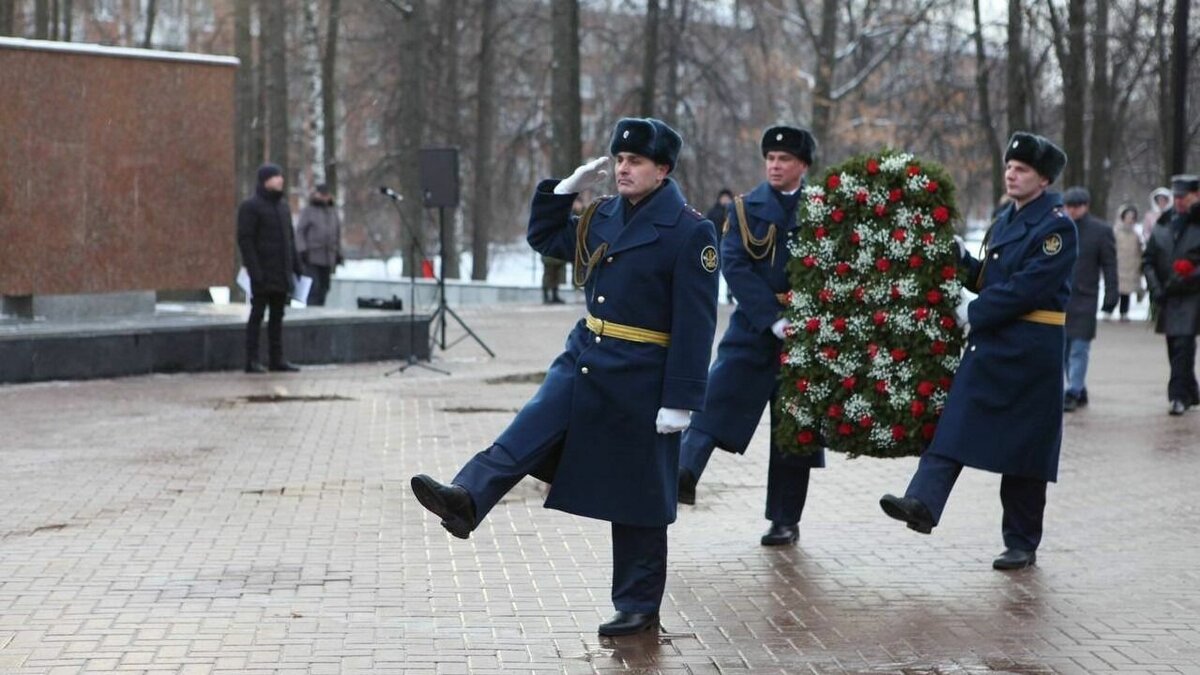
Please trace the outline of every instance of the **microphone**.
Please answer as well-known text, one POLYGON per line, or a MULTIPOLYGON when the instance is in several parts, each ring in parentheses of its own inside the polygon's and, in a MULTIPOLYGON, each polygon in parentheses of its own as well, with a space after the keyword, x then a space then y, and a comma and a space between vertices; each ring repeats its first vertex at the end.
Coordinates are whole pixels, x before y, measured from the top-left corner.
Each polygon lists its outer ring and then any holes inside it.
POLYGON ((384 195, 396 201, 403 201, 403 196, 391 189, 385 186, 379 186, 379 192, 384 195))

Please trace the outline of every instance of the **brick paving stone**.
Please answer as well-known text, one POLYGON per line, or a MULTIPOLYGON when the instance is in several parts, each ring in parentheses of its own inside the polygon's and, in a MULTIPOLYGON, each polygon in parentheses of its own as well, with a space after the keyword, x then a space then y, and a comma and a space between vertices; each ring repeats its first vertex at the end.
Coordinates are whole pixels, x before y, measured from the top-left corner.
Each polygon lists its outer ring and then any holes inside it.
POLYGON ((445 479, 498 434, 537 387, 527 379, 544 370, 581 307, 462 308, 462 316, 500 356, 490 360, 470 340, 435 356, 450 377, 419 369, 384 377, 396 363, 307 368, 297 375, 192 374, 0 387, 0 460, 0 672, 489 673, 1009 673, 1200 673, 1200 510, 1193 496, 1200 469, 1200 411, 1172 419, 1166 415, 1164 342, 1140 324, 1101 323, 1089 374, 1090 406, 1066 417, 1060 483, 1050 488, 1044 541, 1036 568, 1006 575, 989 569, 1000 548, 998 476, 964 471, 936 534, 923 538, 882 516, 876 502, 881 493, 902 490, 916 461, 831 458, 829 468, 814 472, 799 545, 779 550, 760 547, 766 464, 766 420, 745 457, 716 453, 699 488, 697 506, 683 508, 670 533, 669 580, 662 613, 666 633, 613 640, 596 636, 595 626, 609 617, 609 525, 541 508, 546 488, 532 479, 518 484, 467 542, 453 539, 410 497, 407 478, 420 471, 445 479), (262 394, 326 399, 251 404, 245 397, 262 394))

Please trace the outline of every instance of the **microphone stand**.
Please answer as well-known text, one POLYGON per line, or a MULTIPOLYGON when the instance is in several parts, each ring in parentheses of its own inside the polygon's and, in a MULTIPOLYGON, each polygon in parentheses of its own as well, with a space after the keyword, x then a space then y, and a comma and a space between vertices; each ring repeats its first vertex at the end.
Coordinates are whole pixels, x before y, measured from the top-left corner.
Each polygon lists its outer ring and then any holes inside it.
POLYGON ((390 371, 384 373, 385 377, 404 372, 410 367, 415 366, 446 375, 451 375, 449 371, 437 368, 425 363, 421 363, 416 351, 416 336, 415 293, 416 263, 418 252, 423 260, 425 256, 413 229, 405 220, 399 205, 400 198, 396 198, 385 192, 390 199, 397 212, 397 216, 403 230, 409 237, 409 249, 406 264, 409 269, 410 292, 409 313, 409 352, 406 362, 390 371))

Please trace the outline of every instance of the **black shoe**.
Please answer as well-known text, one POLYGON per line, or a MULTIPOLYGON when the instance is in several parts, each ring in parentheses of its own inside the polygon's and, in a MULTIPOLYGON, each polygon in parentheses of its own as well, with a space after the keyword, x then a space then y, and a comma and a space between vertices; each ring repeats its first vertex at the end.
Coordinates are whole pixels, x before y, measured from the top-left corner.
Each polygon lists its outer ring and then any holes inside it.
POLYGON ((598 626, 598 634, 604 636, 617 636, 630 635, 653 629, 661 629, 658 613, 642 613, 618 611, 611 620, 598 626))
POLYGON ((1081 404, 1080 399, 1069 393, 1064 396, 1063 409, 1064 412, 1074 412, 1081 404))
POLYGON ((1035 552, 1009 548, 993 561, 992 565, 993 569, 1000 570, 1017 570, 1026 568, 1034 565, 1036 558, 1035 552))
POLYGON ((1085 387, 1078 396, 1078 403, 1079 407, 1083 407, 1087 406, 1089 402, 1088 393, 1086 387, 1085 387))
POLYGON ((270 364, 269 370, 275 372, 298 372, 300 368, 286 361, 281 361, 270 364))
POLYGON ((1172 400, 1169 409, 1169 415, 1176 416, 1184 414, 1188 407, 1182 400, 1172 400))
POLYGON ((416 497, 422 506, 442 519, 441 525, 454 536, 461 539, 467 539, 475 526, 475 512, 472 498, 466 489, 457 485, 443 485, 427 475, 421 474, 411 478, 411 487, 416 497))
POLYGON ((251 361, 246 364, 245 369, 245 373, 259 374, 267 372, 267 369, 259 361, 251 361))
POLYGON ((697 483, 696 479, 689 470, 680 468, 678 475, 678 502, 687 505, 694 505, 696 500, 696 487, 697 483))
POLYGON ((790 525, 776 523, 772 523, 767 532, 761 537, 760 542, 762 546, 773 546, 788 545, 796 543, 799 537, 798 526, 794 524, 790 525))
POLYGON ((888 494, 881 498, 880 504, 885 513, 891 518, 906 522, 909 528, 924 534, 930 534, 935 524, 931 514, 926 506, 917 499, 910 497, 898 497, 888 494))

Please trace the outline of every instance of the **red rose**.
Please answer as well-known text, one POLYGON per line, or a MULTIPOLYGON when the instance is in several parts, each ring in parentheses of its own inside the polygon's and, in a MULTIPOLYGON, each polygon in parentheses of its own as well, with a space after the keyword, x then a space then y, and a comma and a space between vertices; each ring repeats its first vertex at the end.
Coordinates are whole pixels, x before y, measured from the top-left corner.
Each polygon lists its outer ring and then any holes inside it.
POLYGON ((890 268, 891 264, 890 261, 885 258, 881 258, 876 261, 875 266, 880 272, 887 272, 890 268))
POLYGON ((885 205, 881 204, 877 204, 874 208, 874 212, 877 217, 885 217, 887 214, 887 210, 885 205))
POLYGON ((796 438, 797 442, 801 445, 806 445, 810 444, 815 440, 815 436, 810 430, 805 430, 798 433, 796 438))
POLYGON ((831 346, 827 346, 822 349, 822 354, 826 359, 830 360, 834 360, 838 357, 839 353, 835 347, 831 346))
POLYGON ((892 231, 891 238, 896 241, 902 242, 906 240, 907 236, 907 232, 903 228, 899 228, 892 231))
POLYGON ((907 357, 907 352, 902 348, 893 348, 890 352, 893 361, 904 361, 907 357))
POLYGON ((926 186, 926 191, 930 193, 936 193, 939 187, 938 183, 935 181, 930 181, 926 186))
POLYGON ((823 302, 830 302, 833 298, 833 291, 828 288, 823 288, 818 295, 819 300, 823 302))
POLYGON ((835 174, 829 176, 826 183, 828 189, 833 190, 837 189, 841 185, 840 177, 835 174))
POLYGON ((930 440, 934 437, 936 429, 936 424, 932 423, 927 423, 923 425, 921 431, 923 439, 930 440))
POLYGON ((853 431, 853 426, 848 423, 844 422, 839 424, 837 428, 839 435, 844 436, 849 436, 853 431))
POLYGON ((855 193, 855 201, 860 204, 864 204, 867 202, 869 195, 865 190, 860 190, 855 193))
POLYGON ((893 299, 900 299, 902 296, 901 292, 898 286, 892 285, 890 293, 890 297, 893 299))
POLYGON ((880 381, 876 381, 874 387, 876 392, 880 394, 886 394, 888 390, 888 386, 887 382, 883 380, 878 380, 880 381))
POLYGON ((932 213, 933 220, 939 224, 944 224, 950 219, 950 211, 944 206, 936 206, 932 213))
POLYGON ((928 319, 930 312, 929 308, 923 306, 915 309, 914 312, 914 316, 918 321, 928 319))
POLYGON ((915 225, 921 225, 923 222, 923 216, 919 213, 915 213, 912 217, 912 223, 915 225))
POLYGON ((950 280, 955 278, 957 274, 956 269, 952 266, 944 266, 941 271, 941 276, 943 280, 950 280))
POLYGON ((949 391, 952 385, 952 379, 949 377, 940 377, 939 380, 939 386, 942 390, 949 391))
POLYGON ((892 427, 891 431, 893 439, 898 441, 903 440, 906 436, 906 432, 905 428, 901 425, 897 424, 892 427))
POLYGON ((832 325, 835 331, 839 333, 844 333, 847 327, 846 319, 839 317, 834 319, 832 325))
POLYGON ((911 177, 920 174, 920 167, 917 165, 911 165, 907 167, 907 175, 911 177))
POLYGON ((889 191, 888 200, 893 203, 901 200, 903 196, 902 190, 898 188, 895 188, 889 191))
POLYGON ((873 418, 868 415, 860 418, 858 422, 859 426, 865 429, 870 429, 873 425, 873 418))
POLYGON ((911 402, 910 409, 913 418, 918 418, 925 413, 926 409, 925 403, 918 400, 911 402))
POLYGON ((818 239, 823 239, 827 234, 827 230, 824 226, 819 226, 814 229, 814 237, 818 239))
POLYGON ((867 161, 866 166, 867 173, 870 175, 874 175, 878 173, 879 169, 879 164, 876 159, 870 157, 867 161))
POLYGON ((835 274, 840 277, 847 275, 851 270, 851 266, 847 263, 841 262, 836 265, 835 270, 835 274))
POLYGON ((922 235, 921 240, 925 245, 930 245, 934 243, 935 238, 933 232, 927 232, 922 235))
POLYGON ((824 204, 825 200, 824 196, 820 194, 813 194, 810 200, 811 201, 816 204, 824 204))
POLYGON ((841 384, 843 388, 850 390, 854 389, 857 383, 857 380, 855 376, 850 376, 843 379, 841 384))
POLYGON ((802 378, 796 381, 796 388, 799 392, 803 393, 808 391, 809 385, 809 380, 805 378, 802 378))
POLYGON ((1173 269, 1178 276, 1182 277, 1188 277, 1192 275, 1196 268, 1194 263, 1187 259, 1182 259, 1174 261, 1173 265, 1173 269))
POLYGON ((940 320, 940 324, 943 329, 949 330, 955 327, 957 323, 955 318, 950 316, 943 316, 940 320))
POLYGON ((852 244, 856 245, 860 244, 861 240, 860 234, 856 230, 856 232, 851 233, 849 239, 852 244))
POLYGON ((855 299, 859 301, 863 300, 865 296, 865 290, 862 286, 858 286, 853 290, 852 294, 855 299))
POLYGON ((924 260, 921 256, 913 254, 909 259, 909 267, 912 269, 918 269, 923 266, 924 260))
POLYGON ((886 322, 887 318, 887 313, 882 310, 876 310, 873 315, 873 321, 875 325, 880 326, 886 322))
POLYGON ((805 267, 810 268, 816 266, 817 262, 814 256, 809 255, 803 258, 802 262, 805 267))
POLYGON ((820 327, 820 319, 814 317, 807 320, 805 324, 805 330, 810 333, 814 333, 818 331, 820 327))
POLYGON ((922 380, 917 387, 917 393, 921 396, 927 398, 933 394, 936 388, 933 382, 922 380))
POLYGON ((794 293, 791 289, 785 293, 785 305, 791 305, 794 298, 794 293))
POLYGON ((868 355, 872 360, 878 353, 878 344, 871 342, 873 343, 869 343, 867 349, 868 355))
POLYGON ((835 419, 840 419, 843 414, 843 407, 839 404, 835 403, 828 406, 827 413, 828 417, 835 419))
POLYGON ((931 352, 936 355, 945 355, 947 348, 946 342, 938 340, 933 342, 931 346, 931 352))
POLYGON ((943 296, 941 292, 935 289, 931 289, 933 290, 928 291, 926 295, 927 302, 932 305, 935 305, 941 302, 943 296))
POLYGON ((836 223, 840 223, 844 221, 845 213, 842 209, 836 209, 832 211, 830 216, 832 221, 836 223))

